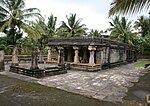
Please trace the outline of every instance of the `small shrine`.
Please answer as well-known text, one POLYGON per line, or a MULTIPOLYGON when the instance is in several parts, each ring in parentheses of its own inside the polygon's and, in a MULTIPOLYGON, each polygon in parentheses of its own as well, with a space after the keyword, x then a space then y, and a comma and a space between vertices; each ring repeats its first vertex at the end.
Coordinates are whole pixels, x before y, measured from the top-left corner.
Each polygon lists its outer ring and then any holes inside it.
POLYGON ((112 67, 118 65, 119 65, 137 61, 136 51, 136 47, 134 46, 123 43, 118 42, 103 38, 93 37, 71 37, 69 38, 62 38, 50 39, 48 43, 49 48, 48 51, 48 58, 47 63, 53 63, 64 64, 68 65, 69 68, 80 70, 91 71, 97 71, 103 69, 112 67), (51 54, 51 50, 53 50, 57 51, 58 55, 56 60, 52 59, 51 54))

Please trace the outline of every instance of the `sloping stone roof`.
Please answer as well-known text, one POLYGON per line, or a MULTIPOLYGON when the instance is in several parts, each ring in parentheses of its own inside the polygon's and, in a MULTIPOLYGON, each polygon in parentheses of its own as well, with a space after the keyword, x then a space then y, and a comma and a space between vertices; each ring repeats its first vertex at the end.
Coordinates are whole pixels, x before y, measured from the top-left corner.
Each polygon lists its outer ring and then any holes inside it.
POLYGON ((113 47, 116 46, 120 46, 121 48, 121 45, 124 49, 124 47, 129 48, 135 48, 135 46, 129 45, 127 44, 114 41, 104 38, 92 37, 70 37, 68 38, 60 38, 50 39, 48 43, 48 46, 63 46, 67 45, 74 46, 87 46, 85 45, 89 46, 87 45, 100 46, 109 46, 113 47))

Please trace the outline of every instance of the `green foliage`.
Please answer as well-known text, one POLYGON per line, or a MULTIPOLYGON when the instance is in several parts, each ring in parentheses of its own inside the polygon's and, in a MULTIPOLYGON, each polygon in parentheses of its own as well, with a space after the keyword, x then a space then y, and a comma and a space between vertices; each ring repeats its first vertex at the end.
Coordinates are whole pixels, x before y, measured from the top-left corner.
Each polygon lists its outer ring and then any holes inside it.
POLYGON ((102 31, 98 31, 98 30, 91 29, 88 35, 88 36, 101 37, 102 35, 101 36, 102 31))
POLYGON ((150 60, 148 60, 143 59, 139 60, 136 64, 133 65, 136 67, 144 67, 146 63, 147 64, 150 63, 150 60))
POLYGON ((136 22, 135 20, 135 27, 134 25, 135 29, 137 29, 138 30, 140 35, 143 37, 145 37, 145 36, 150 34, 150 19, 149 18, 144 16, 140 16, 137 20, 136 22))
POLYGON ((26 32, 27 32, 29 36, 33 36, 34 35, 34 31, 33 31, 31 26, 29 26, 33 23, 28 19, 31 17, 41 17, 40 13, 39 15, 39 10, 36 8, 31 8, 25 9, 25 4, 24 0, 1 0, 0 3, 1 4, 0 7, 0 13, 2 16, 2 18, 0 18, 1 28, 0 27, 0 32, 3 32, 7 34, 8 37, 9 35, 8 40, 10 37, 10 40, 9 40, 11 44, 15 45, 17 40, 18 39, 22 37, 22 33, 21 29, 22 29, 26 32))
POLYGON ((47 29, 48 33, 47 31, 48 37, 53 37, 57 35, 57 31, 56 27, 57 17, 54 17, 51 13, 50 17, 48 17, 47 29))
POLYGON ((39 42, 36 41, 28 37, 24 37, 26 38, 22 38, 17 41, 17 42, 19 45, 19 47, 30 47, 39 46, 40 45, 39 42))
POLYGON ((76 14, 70 14, 70 16, 66 16, 67 20, 67 22, 63 21, 62 20, 61 25, 58 29, 59 31, 58 32, 59 36, 71 37, 80 36, 84 35, 86 32, 84 32, 88 29, 84 26, 87 26, 85 24, 81 24, 82 19, 78 19, 77 21, 76 16, 76 14))
POLYGON ((0 37, 0 50, 4 50, 5 54, 11 54, 13 46, 14 45, 8 44, 10 43, 6 40, 8 40, 7 36, 3 36, 5 37, 0 37))
POLYGON ((137 43, 136 44, 138 48, 140 54, 145 55, 149 55, 150 53, 150 26, 149 28, 150 24, 150 19, 148 17, 140 16, 136 22, 135 21, 135 26, 134 26, 136 30, 138 30, 139 39, 137 39, 137 43))
POLYGON ((111 28, 109 30, 111 31, 110 35, 110 39, 111 39, 125 43, 129 44, 134 45, 134 42, 136 37, 136 33, 131 32, 134 31, 131 29, 133 29, 131 21, 129 21, 124 17, 123 17, 120 19, 117 15, 114 19, 113 18, 111 23, 110 21, 110 24, 111 28))
POLYGON ((143 10, 149 10, 150 8, 149 9, 150 4, 150 0, 113 0, 112 4, 111 2, 111 7, 109 11, 109 16, 111 16, 115 14, 132 14, 132 15, 142 11, 143 10))

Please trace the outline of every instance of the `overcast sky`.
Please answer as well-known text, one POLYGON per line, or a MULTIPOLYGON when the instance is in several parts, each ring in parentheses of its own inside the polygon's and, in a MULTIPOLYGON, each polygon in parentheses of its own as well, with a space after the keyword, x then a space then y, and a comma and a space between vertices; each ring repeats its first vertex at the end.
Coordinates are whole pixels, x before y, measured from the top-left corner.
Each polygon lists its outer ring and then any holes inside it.
POLYGON ((110 5, 113 0, 25 0, 27 9, 28 8, 32 8, 35 7, 40 9, 41 11, 41 13, 47 20, 47 16, 48 17, 52 14, 58 18, 58 22, 63 21, 61 20, 66 21, 66 15, 69 15, 69 13, 75 13, 77 14, 77 18, 81 18, 83 19, 82 23, 87 25, 87 28, 92 29, 104 30, 108 28, 109 27, 109 23, 110 19, 108 17, 108 12, 110 8, 110 5))

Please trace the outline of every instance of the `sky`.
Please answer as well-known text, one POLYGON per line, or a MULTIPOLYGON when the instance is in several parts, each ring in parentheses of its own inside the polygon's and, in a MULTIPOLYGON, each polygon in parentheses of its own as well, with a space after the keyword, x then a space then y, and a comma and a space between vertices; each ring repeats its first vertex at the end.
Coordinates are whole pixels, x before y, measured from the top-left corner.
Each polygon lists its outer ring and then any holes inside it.
POLYGON ((108 19, 108 12, 110 8, 110 2, 111 4, 112 0, 25 0, 26 6, 26 8, 32 8, 34 7, 40 9, 41 13, 46 19, 52 14, 57 17, 58 21, 58 25, 59 25, 61 21, 66 21, 66 15, 68 15, 71 13, 76 13, 77 15, 77 19, 81 18, 82 20, 81 24, 86 24, 88 29, 106 30, 109 26, 109 23, 110 19, 108 19))
MULTIPOLYGON (((112 19, 108 18, 108 13, 111 6, 110 5, 113 0, 25 0, 26 8, 37 8, 41 11, 42 17, 43 15, 46 20, 47 23, 47 21, 49 16, 52 14, 56 17, 57 17, 58 21, 57 25, 59 26, 61 21, 66 21, 66 15, 68 15, 71 13, 76 13, 77 15, 77 19, 81 18, 82 20, 81 24, 86 24, 86 26, 90 31, 90 29, 105 30, 110 27, 109 24, 109 23, 111 20, 112 19)), ((137 16, 125 17, 129 20, 136 20, 139 15, 140 17, 139 13, 137 16)), ((143 13, 140 15, 144 15, 148 13, 143 13)), ((1 37, 1 32, 0 35, 1 37)))

